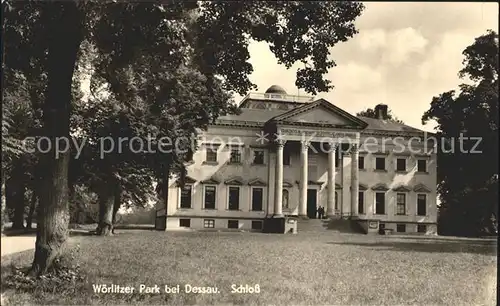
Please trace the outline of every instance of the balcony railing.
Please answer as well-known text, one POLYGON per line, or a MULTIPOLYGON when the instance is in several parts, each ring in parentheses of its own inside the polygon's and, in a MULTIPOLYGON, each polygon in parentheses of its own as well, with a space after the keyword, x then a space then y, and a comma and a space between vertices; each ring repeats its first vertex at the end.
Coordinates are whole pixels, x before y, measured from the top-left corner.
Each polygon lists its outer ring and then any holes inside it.
POLYGON ((242 102, 248 99, 268 100, 273 101, 282 101, 291 102, 306 103, 314 101, 314 97, 305 96, 293 95, 284 94, 270 93, 249 93, 243 98, 242 102))

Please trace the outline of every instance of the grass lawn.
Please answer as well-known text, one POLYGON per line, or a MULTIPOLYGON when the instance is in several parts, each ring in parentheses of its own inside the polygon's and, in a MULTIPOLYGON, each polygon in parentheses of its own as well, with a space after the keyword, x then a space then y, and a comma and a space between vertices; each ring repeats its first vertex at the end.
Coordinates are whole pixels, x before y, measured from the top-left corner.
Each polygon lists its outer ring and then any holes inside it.
MULTIPOLYGON (((142 230, 122 230, 114 237, 76 236, 71 238, 71 243, 80 247, 78 258, 88 278, 77 285, 75 290, 57 294, 59 288, 23 292, 10 288, 2 288, 4 302, 14 305, 30 303, 51 304, 260 304, 356 305, 363 304, 376 305, 419 304, 494 305, 496 294, 496 242, 466 240, 432 239, 341 234, 329 232, 313 233, 300 233, 296 235, 276 235, 255 233, 201 232, 158 232, 142 230), (94 293, 92 284, 110 284, 135 287, 137 292, 140 284, 163 287, 180 285, 182 291, 184 285, 217 287, 220 292, 213 294, 180 293, 176 294, 102 294, 94 293), (261 293, 247 294, 231 293, 231 284, 242 285, 259 285, 261 293)), ((2 258, 2 285, 11 265, 29 265, 34 251, 27 251, 2 258)))

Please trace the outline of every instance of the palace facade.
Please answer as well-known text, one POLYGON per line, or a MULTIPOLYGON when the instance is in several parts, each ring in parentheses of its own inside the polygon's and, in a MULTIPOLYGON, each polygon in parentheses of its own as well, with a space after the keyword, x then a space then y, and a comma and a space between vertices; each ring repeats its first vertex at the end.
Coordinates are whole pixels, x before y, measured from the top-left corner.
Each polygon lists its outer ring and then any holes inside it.
POLYGON ((183 188, 177 179, 170 179, 167 203, 159 203, 156 212, 156 228, 176 229, 180 228, 260 230, 266 217, 281 218, 288 216, 315 218, 318 206, 324 207, 327 217, 333 219, 346 218, 358 223, 366 233, 376 233, 382 228, 404 233, 435 234, 437 229, 436 156, 433 143, 428 141, 426 132, 387 119, 387 106, 380 104, 375 107, 377 119, 354 116, 323 99, 289 95, 279 86, 273 85, 264 94, 250 93, 240 103, 241 114, 221 117, 200 135, 199 147, 188 167, 183 188))

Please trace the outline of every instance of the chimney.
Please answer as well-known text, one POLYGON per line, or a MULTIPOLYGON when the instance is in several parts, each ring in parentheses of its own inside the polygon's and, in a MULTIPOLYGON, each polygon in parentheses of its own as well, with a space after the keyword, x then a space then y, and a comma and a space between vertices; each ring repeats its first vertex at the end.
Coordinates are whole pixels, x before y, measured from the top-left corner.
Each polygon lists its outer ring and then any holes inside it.
POLYGON ((387 119, 388 107, 387 105, 383 104, 379 104, 375 106, 375 114, 377 119, 383 120, 387 119))

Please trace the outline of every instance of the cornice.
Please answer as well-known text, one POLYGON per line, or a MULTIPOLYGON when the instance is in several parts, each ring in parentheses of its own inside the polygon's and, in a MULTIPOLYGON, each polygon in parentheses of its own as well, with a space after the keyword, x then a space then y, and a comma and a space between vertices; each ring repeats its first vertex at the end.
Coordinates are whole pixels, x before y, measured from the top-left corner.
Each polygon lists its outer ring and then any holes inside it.
POLYGON ((264 122, 249 121, 235 120, 218 120, 214 123, 210 125, 217 126, 223 126, 242 127, 255 127, 260 128, 264 127, 264 122))
POLYGON ((289 121, 273 121, 278 125, 282 125, 299 126, 310 127, 327 128, 344 129, 348 129, 360 131, 363 130, 361 127, 352 125, 339 125, 324 123, 303 122, 289 121))
POLYGON ((414 137, 422 137, 426 135, 426 133, 429 135, 429 133, 423 131, 421 132, 398 131, 393 131, 377 130, 364 129, 366 130, 360 131, 361 135, 378 136, 395 136, 414 137))
POLYGON ((363 129, 360 127, 345 125, 339 125, 320 123, 303 122, 283 121, 274 121, 272 118, 270 121, 264 122, 249 121, 235 120, 218 120, 214 123, 209 125, 216 126, 224 126, 248 128, 248 127, 257 128, 264 128, 265 124, 273 123, 277 125, 302 126, 303 127, 331 128, 356 131, 365 136, 399 137, 398 136, 411 138, 412 137, 417 137, 421 138, 426 135, 433 136, 433 134, 428 132, 391 131, 363 129))

